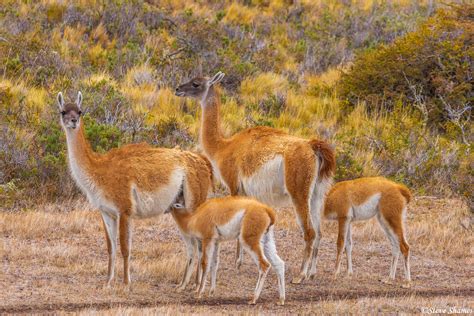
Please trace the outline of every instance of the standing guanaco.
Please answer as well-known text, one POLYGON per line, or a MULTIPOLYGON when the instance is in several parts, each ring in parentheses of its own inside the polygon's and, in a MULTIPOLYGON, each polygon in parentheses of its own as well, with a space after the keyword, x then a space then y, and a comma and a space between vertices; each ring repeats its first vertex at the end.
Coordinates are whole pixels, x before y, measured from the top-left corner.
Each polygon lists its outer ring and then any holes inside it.
POLYGON ((119 236, 124 268, 124 284, 130 284, 130 276, 131 222, 131 218, 144 218, 164 214, 181 195, 187 208, 193 209, 206 200, 208 192, 211 187, 211 171, 205 159, 199 155, 184 151, 171 149, 154 148, 146 144, 132 144, 113 149, 103 155, 93 151, 85 136, 82 115, 82 93, 78 92, 76 103, 65 103, 61 91, 57 96, 60 113, 60 121, 66 135, 69 167, 73 178, 80 189, 86 194, 89 201, 92 205, 100 210, 105 230, 109 257, 107 286, 113 281, 116 254, 117 232, 119 226, 119 236))
POLYGON ((345 245, 347 258, 348 274, 352 275, 352 248, 351 221, 367 220, 375 216, 383 229, 392 246, 392 260, 388 282, 395 279, 397 264, 400 252, 403 253, 405 276, 408 287, 411 280, 409 257, 409 246, 406 240, 404 227, 407 205, 411 199, 411 194, 408 188, 381 177, 369 177, 348 181, 339 182, 332 187, 326 198, 324 212, 326 218, 338 221, 337 254, 335 276, 339 275, 342 251, 345 245))
POLYGON ((188 263, 182 281, 178 286, 178 290, 185 289, 190 279, 194 265, 195 259, 194 250, 198 249, 198 258, 200 258, 200 266, 197 273, 197 284, 198 298, 202 296, 205 288, 207 276, 210 271, 211 277, 211 286, 209 296, 215 292, 218 265, 219 245, 220 241, 238 239, 243 247, 251 256, 258 267, 259 273, 253 299, 248 304, 255 304, 259 297, 263 287, 266 276, 271 266, 275 269, 278 277, 279 295, 278 305, 284 305, 285 295, 284 261, 277 254, 274 236, 275 213, 273 209, 253 199, 245 197, 230 197, 210 199, 194 210, 182 206, 177 203, 171 212, 181 232, 186 245, 188 256, 188 263))
POLYGON ((202 120, 200 134, 200 143, 211 163, 216 174, 228 188, 232 196, 247 195, 274 206, 290 203, 295 207, 298 224, 302 230, 305 243, 302 266, 299 275, 293 279, 293 283, 299 283, 309 276, 314 276, 316 272, 316 261, 321 236, 320 227, 320 213, 324 203, 324 197, 331 184, 335 166, 335 157, 333 149, 326 142, 315 139, 305 139, 289 135, 281 130, 262 126, 246 129, 228 138, 223 137, 220 128, 220 95, 215 85, 223 79, 225 73, 219 72, 211 78, 197 77, 175 89, 177 96, 199 99, 202 110, 202 120))

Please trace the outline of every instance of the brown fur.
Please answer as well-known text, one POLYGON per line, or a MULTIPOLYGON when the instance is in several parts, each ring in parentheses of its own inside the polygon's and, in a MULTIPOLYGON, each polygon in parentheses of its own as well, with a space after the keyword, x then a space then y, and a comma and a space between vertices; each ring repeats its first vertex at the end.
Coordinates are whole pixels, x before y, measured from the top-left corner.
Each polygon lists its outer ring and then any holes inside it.
MULTIPOLYGON (((203 273, 202 276, 198 275, 198 288, 200 295, 203 292, 210 263, 209 256, 209 251, 220 246, 218 244, 221 239, 228 240, 229 238, 224 231, 229 223, 236 220, 238 213, 243 212, 241 220, 234 225, 237 225, 230 234, 236 238, 240 238, 242 242, 252 254, 253 253, 258 260, 259 272, 266 275, 270 267, 270 264, 265 257, 262 247, 263 237, 275 223, 276 215, 273 209, 253 199, 244 197, 228 197, 211 199, 202 204, 193 212, 186 209, 174 209, 172 215, 184 236, 197 240, 202 246, 202 253, 200 265, 200 269, 203 273)), ((187 270, 180 286, 185 288, 187 283, 186 278, 187 270)), ((280 303, 284 303, 284 293, 280 298, 280 303)), ((253 302, 254 304, 259 294, 255 294, 253 302)), ((211 294, 215 289, 211 288, 211 294)), ((273 238, 273 234, 268 238, 273 238)), ((259 279, 263 276, 259 275, 259 279)))
MULTIPOLYGON (((188 96, 204 100, 202 104, 203 112, 200 141, 206 154, 218 170, 223 181, 230 191, 231 195, 249 195, 242 186, 242 177, 248 177, 255 174, 264 164, 279 155, 283 156, 285 169, 285 186, 291 198, 304 233, 305 246, 304 255, 304 263, 300 275, 299 282, 307 276, 307 269, 312 260, 313 249, 318 247, 320 235, 319 223, 311 223, 311 210, 308 205, 313 194, 311 190, 314 179, 316 187, 320 186, 323 180, 331 180, 335 170, 335 159, 334 150, 325 142, 315 139, 309 140, 289 135, 283 131, 267 127, 256 127, 245 130, 225 139, 220 130, 220 96, 213 84, 209 86, 210 79, 197 77, 175 89, 178 96, 188 96)), ((211 81, 220 77, 218 73, 211 81)), ((322 200, 318 206, 322 208, 322 200)), ((320 199, 325 198, 322 193, 320 199)), ((319 210, 312 210, 319 214, 319 210)), ((268 179, 260 179, 264 182, 268 179)))
MULTIPOLYGON (((61 122, 66 132, 68 140, 68 154, 72 173, 80 187, 82 181, 78 181, 73 169, 72 159, 80 168, 81 172, 92 184, 88 189, 81 187, 91 200, 95 195, 88 194, 93 191, 102 199, 98 202, 94 200, 90 201, 93 205, 107 200, 107 204, 95 205, 101 210, 106 231, 107 247, 109 254, 109 269, 108 284, 113 280, 115 259, 114 252, 116 241, 110 238, 111 230, 116 230, 119 225, 119 236, 121 251, 124 258, 124 283, 130 283, 129 268, 129 263, 131 239, 131 218, 145 216, 137 213, 137 206, 132 204, 136 199, 134 189, 152 194, 170 183, 172 173, 178 170, 184 170, 185 182, 182 186, 186 192, 185 203, 189 208, 195 208, 206 200, 211 186, 211 175, 212 171, 207 160, 196 154, 176 149, 154 148, 144 143, 126 145, 103 154, 94 152, 85 136, 83 123, 80 117, 81 110, 82 94, 78 94, 77 104, 70 103, 64 104, 61 92, 57 97, 61 112, 61 122), (108 227, 104 218, 110 219, 112 226, 108 227)), ((178 198, 181 190, 172 193, 178 198)))
POLYGON ((192 192, 194 192, 196 200, 193 204, 198 205, 206 200, 211 174, 208 167, 208 161, 196 154, 180 150, 160 148, 155 148, 144 143, 127 145, 113 149, 104 154, 94 153, 85 137, 83 123, 79 127, 78 140, 76 150, 81 163, 97 185, 104 193, 106 199, 114 202, 128 217, 136 215, 131 207, 130 192, 132 183, 136 184, 138 188, 151 192, 157 190, 161 184, 168 184, 171 171, 180 165, 186 169, 186 173, 190 175, 189 179, 192 192))
MULTIPOLYGON (((375 207, 377 208, 373 213, 378 219, 390 240, 390 233, 395 237, 392 243, 395 242, 403 255, 405 260, 405 269, 408 269, 407 280, 410 281, 409 266, 409 246, 405 239, 404 224, 403 226, 404 217, 403 213, 411 198, 411 193, 405 186, 395 183, 382 177, 372 177, 370 178, 362 178, 354 180, 340 182, 334 185, 329 192, 326 198, 324 212, 325 218, 337 219, 339 224, 339 230, 337 244, 336 275, 339 271, 341 254, 346 242, 351 244, 350 229, 350 222, 357 219, 357 208, 366 203, 373 198, 379 193, 380 197, 375 207)), ((352 273, 352 267, 350 249, 346 249, 348 253, 348 263, 349 267, 348 272, 352 273)), ((391 271, 391 278, 393 279, 395 275, 395 271, 391 271)), ((391 269, 396 270, 396 265, 393 264, 391 269)))
POLYGON ((336 162, 334 154, 334 151, 328 143, 319 140, 313 139, 309 141, 316 155, 320 158, 321 164, 319 171, 319 176, 323 178, 331 178, 333 175, 336 168, 336 162))
POLYGON ((411 200, 412 199, 412 195, 408 188, 406 186, 402 185, 399 184, 399 189, 401 193, 405 198, 408 204, 411 200))

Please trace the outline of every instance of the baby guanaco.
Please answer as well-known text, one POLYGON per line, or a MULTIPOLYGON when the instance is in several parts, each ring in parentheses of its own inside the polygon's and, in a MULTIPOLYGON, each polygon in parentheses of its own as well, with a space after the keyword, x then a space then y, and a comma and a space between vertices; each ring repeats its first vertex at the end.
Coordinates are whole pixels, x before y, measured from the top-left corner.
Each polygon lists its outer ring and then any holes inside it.
POLYGON ((400 251, 403 255, 406 284, 407 288, 411 282, 409 256, 409 246, 406 240, 404 226, 407 205, 410 201, 411 195, 409 189, 402 185, 393 182, 381 177, 371 177, 339 182, 330 189, 325 201, 324 215, 327 219, 338 220, 337 252, 335 277, 339 273, 341 256, 342 251, 345 245, 347 258, 348 274, 353 274, 351 253, 352 249, 351 222, 359 220, 367 220, 375 216, 392 245, 392 260, 388 282, 395 279, 396 268, 400 251))
POLYGON ((171 213, 180 230, 187 249, 188 259, 186 269, 182 281, 178 286, 178 290, 183 290, 189 282, 195 261, 194 251, 198 249, 198 261, 200 258, 200 265, 197 270, 197 286, 198 298, 202 297, 205 287, 207 275, 211 273, 211 286, 209 296, 215 292, 218 263, 219 245, 221 241, 238 239, 241 244, 254 260, 258 267, 259 273, 253 299, 248 304, 255 304, 262 290, 264 282, 271 265, 278 275, 279 297, 278 305, 284 305, 285 294, 284 262, 277 254, 274 238, 275 213, 272 208, 253 199, 245 197, 228 197, 211 199, 200 205, 195 211, 189 210, 182 204, 176 203, 171 213))

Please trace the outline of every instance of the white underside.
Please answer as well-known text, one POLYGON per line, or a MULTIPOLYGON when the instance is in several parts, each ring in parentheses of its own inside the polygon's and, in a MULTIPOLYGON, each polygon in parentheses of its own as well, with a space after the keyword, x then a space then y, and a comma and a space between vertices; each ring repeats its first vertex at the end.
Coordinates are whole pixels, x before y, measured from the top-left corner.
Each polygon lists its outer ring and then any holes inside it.
POLYGON ((180 169, 176 169, 172 172, 169 183, 165 185, 161 185, 159 189, 153 192, 141 190, 133 183, 131 187, 132 205, 134 212, 131 213, 136 217, 141 218, 151 217, 162 214, 169 209, 169 208, 175 201, 183 183, 184 175, 184 171, 180 169))
POLYGON ((234 215, 226 224, 218 226, 216 228, 219 240, 229 240, 236 239, 239 235, 241 231, 242 221, 243 217, 245 213, 245 209, 242 209, 234 214, 234 215))
MULTIPOLYGON (((365 202, 359 205, 351 205, 347 211, 347 217, 355 221, 360 220, 366 220, 371 218, 375 216, 379 211, 378 207, 381 196, 381 193, 376 193, 368 198, 365 202)), ((332 213, 325 216, 329 219, 336 220, 337 218, 337 213, 332 213)))
POLYGON ((373 195, 363 203, 359 205, 355 205, 352 207, 349 215, 354 219, 352 220, 365 220, 369 219, 373 217, 378 213, 378 209, 379 201, 381 197, 381 193, 378 193, 373 195))
POLYGON ((256 198, 262 202, 276 207, 289 206, 291 205, 291 199, 286 189, 285 180, 284 160, 281 155, 277 155, 273 159, 268 161, 264 164, 254 173, 248 177, 241 176, 241 188, 246 195, 256 198))

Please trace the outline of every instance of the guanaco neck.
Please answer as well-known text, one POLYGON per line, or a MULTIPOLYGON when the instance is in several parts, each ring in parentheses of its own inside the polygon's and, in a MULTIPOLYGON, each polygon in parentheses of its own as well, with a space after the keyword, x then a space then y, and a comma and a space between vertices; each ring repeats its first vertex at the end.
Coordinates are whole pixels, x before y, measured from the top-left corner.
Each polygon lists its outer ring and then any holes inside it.
POLYGON ((90 182, 95 166, 97 162, 97 154, 92 149, 85 136, 84 126, 81 120, 77 129, 72 129, 66 128, 67 149, 68 151, 69 164, 73 175, 80 185, 84 185, 83 181, 86 176, 90 182))
POLYGON ((189 232, 189 223, 191 218, 193 214, 189 212, 178 210, 173 210, 171 213, 175 221, 178 225, 181 231, 185 232, 189 232))
POLYGON ((200 138, 203 148, 208 155, 211 156, 215 155, 216 151, 224 144, 225 140, 220 130, 220 95, 212 85, 208 90, 208 91, 205 97, 201 100, 202 114, 203 118, 202 119, 201 133, 200 138))

